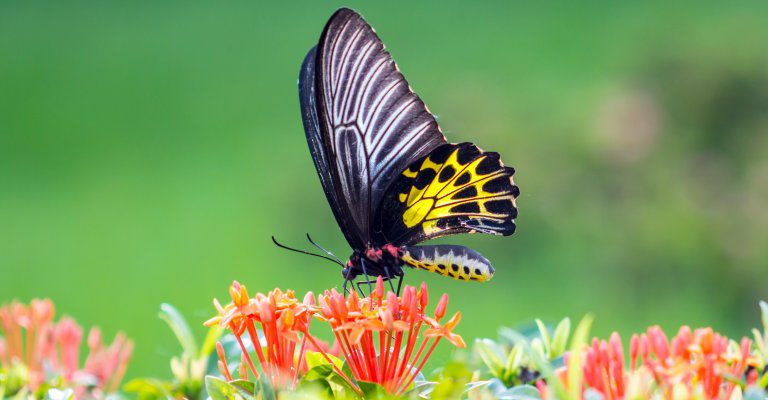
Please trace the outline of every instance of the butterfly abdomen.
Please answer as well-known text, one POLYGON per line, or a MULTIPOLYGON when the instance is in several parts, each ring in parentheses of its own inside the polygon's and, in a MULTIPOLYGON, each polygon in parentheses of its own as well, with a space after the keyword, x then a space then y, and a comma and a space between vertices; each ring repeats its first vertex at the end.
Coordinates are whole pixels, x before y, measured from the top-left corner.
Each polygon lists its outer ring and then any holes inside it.
POLYGON ((404 253, 401 258, 404 264, 415 268, 437 273, 458 280, 484 282, 493 278, 494 270, 489 261, 477 252, 463 246, 443 245, 426 245, 424 246, 414 246, 406 247, 404 253))

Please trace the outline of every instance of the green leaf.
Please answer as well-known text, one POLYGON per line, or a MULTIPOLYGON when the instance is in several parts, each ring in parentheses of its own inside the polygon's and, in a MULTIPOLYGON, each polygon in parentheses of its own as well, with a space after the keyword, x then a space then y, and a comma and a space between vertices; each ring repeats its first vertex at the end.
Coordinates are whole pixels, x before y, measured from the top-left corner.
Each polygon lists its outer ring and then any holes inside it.
POLYGON ((160 307, 159 317, 167 323, 174 333, 182 347, 185 354, 191 359, 196 358, 198 350, 195 339, 187 322, 178 310, 168 303, 162 303, 160 307))
POLYGON ((752 386, 746 389, 744 393, 744 400, 764 400, 768 399, 768 396, 765 391, 757 387, 752 386))
POLYGON ((385 392, 383 387, 372 382, 367 382, 361 381, 357 383, 360 387, 360 392, 362 390, 364 399, 387 399, 387 392, 385 392))
POLYGON ((223 380, 209 375, 205 379, 206 387, 209 397, 213 400, 226 400, 235 399, 239 390, 223 380))
POLYGON ((202 346, 199 351, 199 357, 207 357, 214 351, 216 346, 216 342, 220 339, 224 331, 221 327, 217 325, 210 328, 207 333, 202 346))
MULTIPOLYGON (((317 365, 307 371, 301 379, 301 385, 312 382, 321 384, 327 394, 337 398, 351 398, 356 397, 355 389, 340 375, 336 371, 330 363, 329 364, 326 359, 324 364, 317 365)), ((344 369, 342 365, 341 369, 344 369)))
POLYGON ((539 332, 543 346, 544 353, 548 358, 551 353, 551 340, 549 334, 548 328, 546 326, 543 321, 537 318, 535 322, 539 330, 539 332))
POLYGON ((519 345, 514 344, 508 354, 507 361, 505 367, 505 371, 504 375, 501 379, 503 380, 505 384, 510 385, 514 374, 517 372, 522 364, 523 351, 519 345))
POLYGON ((574 399, 579 399, 581 395, 583 375, 583 371, 581 359, 582 357, 582 350, 587 343, 589 334, 593 320, 592 315, 588 314, 580 321, 574 332, 573 339, 570 349, 568 372, 568 390, 569 398, 574 399))
POLYGON ((277 394, 275 389, 272 384, 269 380, 266 375, 262 374, 256 384, 254 400, 277 400, 277 394))
MULTIPOLYGON (((309 369, 322 365, 331 365, 328 361, 323 355, 322 353, 313 351, 306 351, 305 356, 306 362, 309 369)), ((326 354, 336 366, 341 369, 343 365, 343 360, 330 354, 326 354)))
POLYGON ((492 375, 499 377, 503 374, 505 365, 503 360, 504 356, 503 352, 497 344, 493 340, 487 339, 477 339, 475 342, 475 351, 490 371, 492 375))
POLYGON ((539 390, 535 387, 530 385, 519 385, 502 392, 498 396, 499 399, 510 400, 540 400, 539 390))
POLYGON ((571 325, 570 318, 564 318, 557 326, 554 332, 552 340, 550 359, 553 359, 559 357, 564 354, 566 349, 568 340, 570 335, 571 325))
POLYGON ((136 393, 138 398, 143 399, 166 398, 171 398, 173 397, 170 392, 170 384, 154 378, 137 378, 126 383, 123 387, 123 391, 130 393, 136 393))
POLYGON ((236 389, 242 396, 249 399, 254 397, 257 391, 257 387, 255 383, 251 381, 243 380, 240 379, 229 382, 229 385, 236 389))

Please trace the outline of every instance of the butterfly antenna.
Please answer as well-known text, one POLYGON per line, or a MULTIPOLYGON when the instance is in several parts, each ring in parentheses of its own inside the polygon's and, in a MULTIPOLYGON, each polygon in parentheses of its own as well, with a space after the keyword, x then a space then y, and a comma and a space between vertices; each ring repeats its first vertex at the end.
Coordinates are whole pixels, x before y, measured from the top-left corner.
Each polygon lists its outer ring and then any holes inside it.
POLYGON ((324 248, 315 242, 308 233, 306 235, 309 242, 317 248, 328 255, 329 256, 336 260, 338 263, 343 264, 343 262, 334 254, 328 250, 324 248))
POLYGON ((280 243, 276 240, 274 236, 272 236, 272 240, 276 246, 288 250, 304 254, 321 258, 325 259, 340 265, 340 266, 344 267, 343 263, 338 260, 319 254, 314 253, 298 249, 289 247, 280 243))

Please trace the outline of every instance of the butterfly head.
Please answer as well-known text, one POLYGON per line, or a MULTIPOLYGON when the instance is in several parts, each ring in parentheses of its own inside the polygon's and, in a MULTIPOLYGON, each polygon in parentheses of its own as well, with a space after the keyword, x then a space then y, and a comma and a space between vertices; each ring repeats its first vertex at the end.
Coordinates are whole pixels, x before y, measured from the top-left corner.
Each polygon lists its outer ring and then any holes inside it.
POLYGON ((353 253, 353 255, 342 270, 342 277, 346 280, 353 281, 359 274, 358 270, 353 262, 354 256, 358 253, 353 253))
POLYGON ((374 279, 379 276, 387 277, 402 276, 402 261, 403 249, 391 244, 387 244, 379 247, 369 246, 363 250, 355 250, 346 265, 342 270, 342 274, 345 280, 352 280, 359 276, 364 275, 374 279))

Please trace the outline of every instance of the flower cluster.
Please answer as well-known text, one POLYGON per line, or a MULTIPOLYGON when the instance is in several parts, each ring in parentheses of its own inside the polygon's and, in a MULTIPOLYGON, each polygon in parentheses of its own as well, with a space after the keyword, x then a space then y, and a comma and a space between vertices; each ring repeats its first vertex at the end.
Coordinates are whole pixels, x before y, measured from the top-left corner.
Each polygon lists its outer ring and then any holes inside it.
MULTIPOLYGON (((687 399, 691 398, 710 399, 732 399, 737 390, 741 394, 742 387, 756 385, 760 370, 765 367, 761 361, 753 356, 751 340, 745 337, 738 344, 708 328, 692 329, 686 326, 681 327, 671 341, 659 326, 653 326, 641 335, 633 335, 630 341, 629 362, 627 369, 625 362, 625 354, 619 334, 614 332, 608 341, 593 339, 592 343, 584 349, 580 358, 583 371, 583 390, 597 391, 604 399, 649 398, 661 394, 664 398, 687 399)), ((566 360, 566 367, 557 372, 561 381, 567 385, 568 368, 573 366, 566 360)), ((545 384, 538 382, 543 394, 548 392, 545 384)))
POLYGON ((87 341, 89 352, 82 367, 80 363, 81 344, 83 340, 83 330, 73 319, 64 316, 58 322, 54 321, 54 304, 49 300, 34 299, 29 305, 16 302, 0 307, 0 365, 7 373, 6 391, 10 387, 12 393, 21 390, 34 391, 43 386, 70 388, 78 398, 93 396, 98 397, 117 391, 132 353, 133 345, 123 334, 118 334, 112 344, 105 346, 98 328, 92 328, 88 334, 87 341))
MULTIPOLYGON (((242 357, 238 371, 240 379, 248 379, 250 375, 256 378, 260 377, 260 373, 256 367, 243 339, 246 334, 263 372, 276 388, 293 388, 305 363, 306 352, 311 349, 320 352, 327 360, 333 364, 324 345, 309 333, 309 326, 317 309, 314 296, 310 291, 301 303, 291 290, 284 292, 277 288, 267 294, 257 293, 253 298, 249 297, 246 287, 235 281, 230 288, 231 303, 225 306, 214 300, 218 315, 205 322, 206 326, 218 325, 229 329, 234 335, 240 348, 242 357), (262 331, 264 342, 260 339, 258 331, 262 331)), ((217 343, 219 367, 227 381, 233 380, 221 343, 217 343)), ((347 377, 337 367, 338 374, 347 377)))
MULTIPOLYGON (((207 326, 219 325, 230 330, 238 341, 242 359, 238 370, 239 378, 259 377, 260 373, 254 364, 244 337, 252 344, 261 369, 276 388, 285 389, 295 388, 299 375, 306 371, 306 353, 310 350, 319 352, 333 368, 357 393, 361 394, 357 380, 377 383, 390 394, 401 394, 410 386, 442 338, 459 347, 465 347, 464 339, 452 332, 462 316, 458 312, 443 325, 439 322, 445 315, 448 301, 447 294, 440 299, 432 316, 425 315, 425 310, 429 302, 426 285, 422 284, 421 289, 406 285, 401 297, 390 291, 385 295, 382 277, 369 297, 360 298, 355 291, 346 296, 334 290, 326 291, 316 299, 310 291, 300 302, 292 291, 273 290, 266 295, 259 293, 250 298, 245 287, 235 281, 230 288, 231 303, 225 306, 214 300, 218 315, 205 322, 207 326), (354 377, 348 377, 333 360, 327 345, 315 338, 309 331, 310 321, 318 319, 329 324, 336 339, 333 349, 339 349, 354 377)), ((217 347, 220 369, 227 381, 233 381, 232 372, 227 363, 223 347, 219 342, 217 347)))
POLYGON ((462 316, 458 312, 442 326, 439 321, 445 316, 448 300, 447 295, 443 295, 437 305, 432 318, 425 313, 429 301, 426 284, 422 284, 420 289, 406 285, 401 298, 389 291, 385 297, 383 281, 380 276, 370 297, 359 298, 354 291, 346 297, 335 290, 327 291, 318 300, 322 317, 330 323, 343 354, 357 380, 373 382, 382 386, 389 394, 403 394, 421 370, 440 340, 445 338, 457 347, 465 347, 464 339, 452 332, 462 316), (419 337, 423 330, 423 339, 419 344, 419 337))

